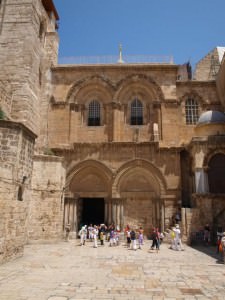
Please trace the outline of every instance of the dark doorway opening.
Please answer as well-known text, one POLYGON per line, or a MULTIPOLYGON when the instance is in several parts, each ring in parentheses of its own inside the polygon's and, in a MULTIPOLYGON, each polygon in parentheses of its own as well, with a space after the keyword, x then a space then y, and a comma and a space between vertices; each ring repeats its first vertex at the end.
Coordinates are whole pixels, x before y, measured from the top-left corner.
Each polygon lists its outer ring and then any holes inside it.
POLYGON ((221 194, 225 193, 225 155, 221 153, 218 153, 213 156, 209 162, 208 167, 209 165, 208 175, 209 185, 209 189, 210 193, 214 193, 216 194, 221 193, 221 194))
POLYGON ((83 198, 82 212, 82 219, 81 221, 82 225, 86 225, 90 224, 97 225, 104 223, 104 198, 83 198))

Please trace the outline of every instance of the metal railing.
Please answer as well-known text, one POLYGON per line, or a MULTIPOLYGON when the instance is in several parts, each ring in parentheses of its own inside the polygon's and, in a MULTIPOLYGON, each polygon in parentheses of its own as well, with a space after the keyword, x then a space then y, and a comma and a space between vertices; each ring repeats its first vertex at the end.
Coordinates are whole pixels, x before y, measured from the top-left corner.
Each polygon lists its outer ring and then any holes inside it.
POLYGON ((107 55, 109 56, 85 56, 63 57, 59 58, 59 64, 73 64, 77 65, 96 64, 172 64, 174 63, 173 58, 173 56, 165 56, 143 55, 125 55, 121 58, 117 57, 119 56, 107 55))

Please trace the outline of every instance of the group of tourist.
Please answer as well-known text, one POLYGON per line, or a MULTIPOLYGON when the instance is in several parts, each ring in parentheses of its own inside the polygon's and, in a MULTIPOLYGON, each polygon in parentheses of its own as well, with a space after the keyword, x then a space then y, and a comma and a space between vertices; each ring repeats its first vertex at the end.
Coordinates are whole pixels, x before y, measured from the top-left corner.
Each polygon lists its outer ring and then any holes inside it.
POLYGON ((172 230, 170 230, 170 236, 171 244, 170 249, 178 251, 183 250, 184 250, 182 243, 181 236, 181 232, 179 224, 176 224, 173 228, 172 226, 172 230))
MULTIPOLYGON (((98 241, 100 241, 100 245, 104 245, 106 241, 108 242, 110 247, 119 245, 120 241, 121 233, 118 227, 116 227, 113 222, 108 228, 105 224, 98 225, 100 226, 90 224, 89 226, 86 225, 82 226, 78 234, 80 238, 80 246, 84 246, 87 240, 93 243, 93 247, 96 248, 98 247, 98 241)), ((144 242, 144 231, 142 227, 135 229, 127 224, 124 230, 124 235, 126 239, 126 245, 128 249, 133 250, 142 249, 144 242)), ((158 228, 153 228, 150 238, 152 241, 150 248, 150 250, 155 250, 158 252, 165 236, 166 233, 160 232, 158 228)), ((174 235, 171 234, 171 249, 176 250, 183 250, 181 240, 181 232, 178 223, 171 231, 174 235)), ((67 234, 65 238, 68 238, 67 234)), ((66 231, 67 233, 67 226, 66 231)))
MULTIPOLYGON (((124 229, 123 235, 117 226, 116 228, 113 222, 109 227, 104 224, 100 224, 99 226, 90 224, 89 226, 86 225, 82 226, 78 234, 80 239, 80 246, 84 246, 87 240, 93 243, 93 247, 97 249, 100 240, 100 246, 104 246, 106 241, 110 247, 114 246, 118 246, 120 243, 121 236, 125 236, 125 244, 128 249, 133 250, 142 249, 144 242, 144 231, 142 227, 140 227, 137 229, 128 225, 124 229)), ((150 250, 155 250, 158 252, 165 236, 170 240, 170 249, 177 251, 185 250, 182 244, 181 235, 181 230, 179 225, 177 222, 172 228, 167 230, 167 232, 160 232, 158 228, 153 228, 151 234, 149 238, 151 241, 150 250)), ((219 253, 221 257, 225 264, 225 232, 221 233, 217 233, 217 253, 219 253)), ((210 228, 207 223, 204 228, 204 242, 206 246, 209 245, 210 239, 210 228)), ((65 225, 66 238, 67 242, 69 240, 70 224, 65 225)))

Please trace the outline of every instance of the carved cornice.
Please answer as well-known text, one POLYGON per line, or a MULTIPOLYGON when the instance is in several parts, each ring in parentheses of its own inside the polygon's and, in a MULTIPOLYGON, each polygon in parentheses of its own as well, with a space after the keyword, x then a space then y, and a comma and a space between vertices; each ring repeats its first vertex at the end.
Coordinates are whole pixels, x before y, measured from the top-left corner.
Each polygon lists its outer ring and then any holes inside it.
POLYGON ((164 107, 176 107, 180 105, 180 102, 176 99, 165 99, 164 105, 166 106, 164 107))

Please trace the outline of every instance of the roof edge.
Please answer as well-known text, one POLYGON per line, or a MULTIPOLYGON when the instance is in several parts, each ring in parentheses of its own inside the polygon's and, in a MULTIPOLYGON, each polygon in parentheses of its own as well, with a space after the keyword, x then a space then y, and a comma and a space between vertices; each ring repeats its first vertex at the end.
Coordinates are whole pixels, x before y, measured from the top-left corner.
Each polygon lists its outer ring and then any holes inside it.
POLYGON ((47 12, 50 11, 52 11, 54 14, 57 21, 59 20, 59 16, 55 6, 53 0, 42 0, 42 3, 44 7, 47 12))

